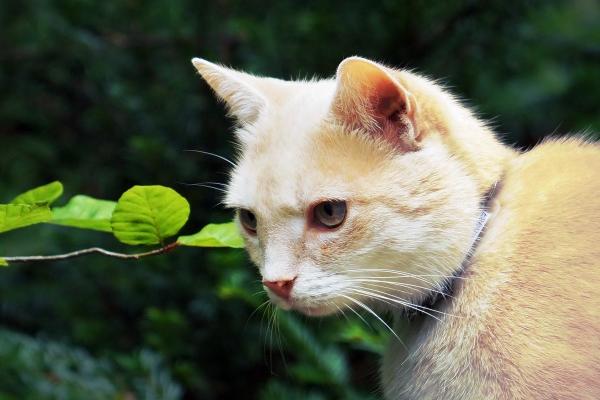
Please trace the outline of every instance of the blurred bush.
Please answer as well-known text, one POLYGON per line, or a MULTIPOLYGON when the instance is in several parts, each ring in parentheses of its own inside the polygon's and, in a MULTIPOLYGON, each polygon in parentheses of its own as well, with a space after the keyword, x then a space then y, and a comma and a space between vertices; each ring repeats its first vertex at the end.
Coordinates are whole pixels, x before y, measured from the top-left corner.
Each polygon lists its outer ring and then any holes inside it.
MULTIPOLYGON (((231 218, 216 206, 219 194, 186 186, 179 182, 225 181, 227 165, 217 158, 183 152, 187 149, 203 149, 232 158, 231 124, 189 62, 195 55, 257 73, 284 78, 332 75, 341 59, 356 54, 437 77, 494 123, 507 142, 528 148, 549 134, 600 130, 600 23, 600 6, 595 0, 504 2, 346 1, 342 7, 336 2, 137 0, 101 2, 28 0, 0 2, 0 147, 0 199, 5 200, 30 187, 58 179, 65 183, 67 198, 77 192, 111 200, 132 184, 161 184, 177 188, 192 204, 191 228, 231 218)), ((96 392, 103 398, 152 398, 223 399, 229 398, 292 399, 377 398, 377 360, 386 336, 375 321, 372 329, 354 318, 308 319, 287 313, 271 314, 266 305, 250 316, 263 300, 257 274, 242 251, 188 249, 142 262, 126 262, 94 257, 63 263, 14 267, 0 271, 0 347, 28 349, 26 353, 0 350, 0 396, 7 398, 81 398, 67 381, 52 379, 66 362, 78 387, 103 387, 96 392)), ((50 254, 93 245, 122 249, 108 234, 83 232, 76 234, 56 226, 41 226, 0 236, 0 255, 50 254)))
POLYGON ((4 362, 0 376, 0 398, 4 400, 47 399, 127 399, 136 398, 174 400, 180 398, 181 389, 172 379, 169 372, 163 368, 160 357, 150 351, 143 351, 135 354, 119 355, 114 362, 91 357, 87 352, 42 339, 35 340, 25 336, 4 330, 0 330, 0 359, 4 362))

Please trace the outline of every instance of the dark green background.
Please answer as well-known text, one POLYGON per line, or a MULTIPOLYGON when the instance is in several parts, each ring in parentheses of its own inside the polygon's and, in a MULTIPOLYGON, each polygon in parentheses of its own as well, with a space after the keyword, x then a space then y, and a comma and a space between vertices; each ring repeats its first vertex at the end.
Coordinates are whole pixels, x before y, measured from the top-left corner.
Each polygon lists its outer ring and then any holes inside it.
MULTIPOLYGON (((175 188, 192 203, 192 216, 183 233, 192 232, 208 222, 225 222, 231 217, 217 206, 219 193, 180 184, 207 181, 225 181, 228 167, 222 160, 183 151, 196 148, 232 157, 231 123, 189 62, 196 55, 259 74, 285 78, 331 76, 344 56, 359 55, 420 72, 439 79, 493 123, 505 141, 528 149, 547 135, 600 131, 600 6, 596 0, 507 2, 347 1, 342 2, 153 0, 149 1, 32 0, 0 2, 0 200, 5 202, 21 191, 57 179, 66 185, 65 200, 76 192, 113 200, 133 184, 161 184, 175 188)), ((240 250, 181 249, 175 253, 139 262, 124 262, 94 256, 66 262, 11 267, 0 271, 0 399, 175 399, 283 399, 377 398, 377 361, 384 332, 376 323, 371 330, 355 318, 311 320, 285 313, 279 315, 279 334, 271 341, 267 328, 270 314, 250 313, 262 300, 257 274, 240 250)), ((0 255, 48 254, 96 245, 123 250, 112 236, 52 226, 38 226, 0 235, 0 255)))

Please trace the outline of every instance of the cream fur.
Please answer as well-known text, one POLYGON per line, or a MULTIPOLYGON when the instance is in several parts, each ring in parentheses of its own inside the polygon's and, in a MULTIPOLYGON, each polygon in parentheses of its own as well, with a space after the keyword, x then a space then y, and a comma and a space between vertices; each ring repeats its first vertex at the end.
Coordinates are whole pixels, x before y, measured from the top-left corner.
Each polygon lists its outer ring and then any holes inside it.
POLYGON ((600 258, 598 230, 600 226, 600 148, 577 140, 548 142, 523 155, 501 144, 487 127, 453 97, 430 80, 405 71, 396 70, 354 56, 341 63, 335 79, 316 81, 288 81, 254 77, 195 58, 193 64, 241 123, 237 135, 242 149, 229 183, 226 200, 229 207, 250 209, 258 219, 257 236, 245 234, 246 248, 266 281, 296 279, 289 302, 268 293, 276 304, 311 315, 323 315, 351 308, 376 307, 393 311, 401 324, 401 310, 419 303, 432 290, 436 290, 459 268, 470 249, 482 198, 496 182, 500 182, 488 227, 452 299, 442 311, 447 312, 416 326, 407 351, 392 339, 382 370, 384 391, 388 399, 447 399, 600 398, 600 258), (348 201, 346 222, 336 231, 315 231, 305 222, 310 205, 327 198, 348 201))

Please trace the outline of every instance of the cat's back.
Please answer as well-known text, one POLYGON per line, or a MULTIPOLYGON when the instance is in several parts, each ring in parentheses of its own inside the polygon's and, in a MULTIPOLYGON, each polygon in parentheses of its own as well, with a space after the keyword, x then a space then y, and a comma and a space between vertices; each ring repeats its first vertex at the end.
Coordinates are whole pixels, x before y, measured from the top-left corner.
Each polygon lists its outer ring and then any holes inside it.
POLYGON ((485 233, 464 275, 465 279, 458 282, 454 300, 445 311, 455 316, 443 318, 442 323, 432 324, 408 360, 402 362, 404 393, 396 398, 444 399, 600 399, 600 179, 600 146, 575 139, 546 142, 514 159, 507 168, 491 206, 492 216, 485 233))
MULTIPOLYGON (((515 269, 520 273, 526 274, 534 269, 551 272, 557 271, 567 272, 580 267, 568 264, 575 261, 600 267, 600 178, 600 145, 573 138, 569 139, 548 141, 517 157, 510 163, 499 184, 498 196, 493 200, 492 211, 498 218, 497 227, 486 235, 486 245, 481 247, 481 253, 485 253, 487 245, 494 247, 493 239, 498 240, 494 245, 505 247, 506 254, 511 254, 515 261, 531 267, 515 269)), ((600 274, 600 268, 584 268, 580 273, 600 274)), ((549 288, 558 288, 562 281, 547 282, 549 288)), ((544 279, 543 275, 532 281, 544 279)))
MULTIPOLYGON (((487 296, 476 340, 490 359, 481 358, 478 362, 496 364, 491 369, 504 378, 506 386, 513 386, 513 396, 525 398, 554 398, 569 399, 600 398, 600 179, 600 146, 577 139, 547 141, 519 156, 510 164, 500 184, 500 189, 492 210, 496 215, 474 260, 473 278, 482 284, 487 296)), ((473 291, 464 306, 471 307, 478 302, 473 291)))

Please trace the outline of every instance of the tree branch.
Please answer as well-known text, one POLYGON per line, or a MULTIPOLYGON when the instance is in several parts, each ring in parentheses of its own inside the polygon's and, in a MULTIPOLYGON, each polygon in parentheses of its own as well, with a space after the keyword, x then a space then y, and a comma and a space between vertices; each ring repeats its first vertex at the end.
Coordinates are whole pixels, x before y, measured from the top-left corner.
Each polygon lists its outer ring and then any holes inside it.
POLYGON ((176 241, 159 248, 146 252, 130 254, 114 252, 97 247, 88 248, 67 253, 54 255, 42 256, 28 256, 0 257, 9 263, 23 263, 45 261, 53 261, 62 260, 79 257, 89 254, 95 253, 115 258, 124 259, 139 259, 144 257, 168 253, 180 245, 176 241))

